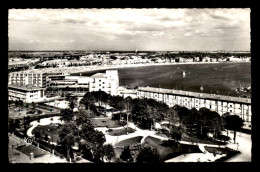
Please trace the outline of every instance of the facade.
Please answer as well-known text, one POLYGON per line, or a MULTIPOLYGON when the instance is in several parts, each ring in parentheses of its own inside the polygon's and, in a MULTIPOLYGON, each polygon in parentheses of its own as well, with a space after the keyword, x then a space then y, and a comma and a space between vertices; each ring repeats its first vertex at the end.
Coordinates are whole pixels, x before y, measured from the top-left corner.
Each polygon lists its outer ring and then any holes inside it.
POLYGON ((90 92, 94 91, 98 91, 100 90, 112 95, 117 95, 118 93, 119 82, 118 71, 116 70, 106 70, 106 73, 97 73, 91 76, 92 80, 89 83, 89 90, 90 92))
POLYGON ((231 115, 237 115, 241 117, 245 122, 246 127, 251 127, 251 118, 252 114, 251 109, 251 99, 245 98, 233 97, 220 95, 216 95, 203 93, 187 92, 188 91, 174 90, 157 88, 147 87, 139 87, 137 93, 137 97, 142 98, 149 98, 166 103, 169 107, 173 107, 175 105, 185 106, 189 109, 195 108, 198 110, 203 107, 205 107, 213 111, 215 111, 222 115, 228 111, 231 115))
POLYGON ((26 103, 29 103, 36 102, 44 100, 45 97, 44 90, 43 88, 36 87, 22 86, 18 86, 10 85, 9 84, 8 89, 9 100, 21 100, 26 103))
POLYGON ((15 72, 9 73, 9 79, 8 84, 11 85, 29 86, 38 87, 42 87, 42 88, 47 86, 46 75, 47 77, 46 73, 39 72, 33 71, 22 71, 18 72, 15 72))

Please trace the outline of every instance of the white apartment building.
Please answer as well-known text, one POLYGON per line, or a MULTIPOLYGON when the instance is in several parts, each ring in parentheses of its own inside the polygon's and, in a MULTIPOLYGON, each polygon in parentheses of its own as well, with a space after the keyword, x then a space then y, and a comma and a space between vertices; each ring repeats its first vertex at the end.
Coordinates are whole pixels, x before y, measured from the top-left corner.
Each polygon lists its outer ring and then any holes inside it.
POLYGON ((40 87, 45 87, 47 86, 46 75, 47 77, 46 73, 33 71, 18 71, 20 72, 15 72, 9 73, 9 75, 8 84, 11 85, 29 86, 40 87))
POLYGON ((190 92, 178 90, 165 89, 149 87, 139 87, 137 93, 137 97, 142 98, 149 98, 166 103, 169 107, 173 107, 175 105, 185 106, 189 109, 195 108, 198 110, 203 107, 205 107, 213 111, 215 111, 222 115, 227 112, 233 115, 238 115, 244 120, 247 127, 251 127, 251 118, 252 114, 251 109, 251 99, 245 98, 234 97, 201 93, 190 92))
POLYGON ((106 70, 106 73, 97 73, 91 76, 90 78, 92 78, 92 81, 90 81, 89 86, 89 90, 90 92, 95 91, 104 91, 109 94, 113 95, 117 95, 118 93, 119 79, 118 75, 118 71, 116 70, 106 70))
POLYGON ((44 90, 45 89, 37 87, 23 86, 16 86, 10 85, 9 84, 8 89, 9 100, 21 100, 26 103, 29 103, 43 101, 45 99, 44 90))

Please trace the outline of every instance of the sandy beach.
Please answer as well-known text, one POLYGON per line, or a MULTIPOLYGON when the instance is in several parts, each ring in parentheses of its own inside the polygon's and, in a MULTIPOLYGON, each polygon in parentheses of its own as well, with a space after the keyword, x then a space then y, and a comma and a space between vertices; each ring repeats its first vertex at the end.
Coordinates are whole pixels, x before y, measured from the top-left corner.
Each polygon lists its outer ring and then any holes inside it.
POLYGON ((128 64, 110 65, 106 65, 98 66, 100 65, 92 66, 83 66, 71 67, 67 67, 51 68, 37 69, 25 70, 28 71, 32 71, 30 70, 36 71, 40 71, 46 73, 59 73, 68 74, 85 72, 90 71, 103 70, 107 69, 126 68, 137 67, 152 66, 171 65, 176 65, 195 64, 211 64, 222 63, 226 63, 224 62, 187 62, 185 63, 156 63, 138 64, 128 64))

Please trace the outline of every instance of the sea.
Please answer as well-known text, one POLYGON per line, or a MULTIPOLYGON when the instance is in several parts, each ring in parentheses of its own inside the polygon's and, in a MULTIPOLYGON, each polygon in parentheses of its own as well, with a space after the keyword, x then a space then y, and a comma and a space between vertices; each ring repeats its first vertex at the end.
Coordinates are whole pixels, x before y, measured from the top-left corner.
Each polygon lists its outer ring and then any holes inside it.
MULTIPOLYGON (((182 90, 196 92, 201 92, 215 94, 234 96, 238 97, 243 95, 251 98, 251 93, 247 92, 236 92, 236 88, 247 87, 251 87, 251 62, 243 62, 241 63, 233 63, 191 64, 180 64, 170 65, 150 66, 137 67, 125 68, 117 68, 114 70, 118 70, 119 76, 119 85, 131 88, 146 86, 153 87, 171 89, 182 90)), ((105 70, 99 70, 95 71, 89 71, 80 74, 83 76, 90 76, 96 73, 105 72, 105 70)), ((80 75, 78 73, 72 75, 80 75)))

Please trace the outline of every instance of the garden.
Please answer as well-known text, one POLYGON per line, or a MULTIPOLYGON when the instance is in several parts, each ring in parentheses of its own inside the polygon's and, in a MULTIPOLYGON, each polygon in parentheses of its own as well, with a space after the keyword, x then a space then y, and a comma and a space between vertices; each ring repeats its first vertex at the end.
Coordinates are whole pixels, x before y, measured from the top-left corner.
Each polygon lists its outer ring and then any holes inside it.
POLYGON ((32 134, 34 134, 36 138, 38 138, 42 140, 49 141, 57 143, 59 139, 58 128, 59 124, 49 124, 51 125, 41 126, 40 125, 36 127, 32 130, 32 134))
POLYGON ((182 154, 191 153, 202 153, 198 146, 194 145, 190 145, 182 144, 179 143, 171 140, 163 141, 160 139, 149 136, 145 138, 144 143, 146 143, 152 146, 157 148, 159 154, 160 160, 160 161, 164 161, 178 156, 182 154))

